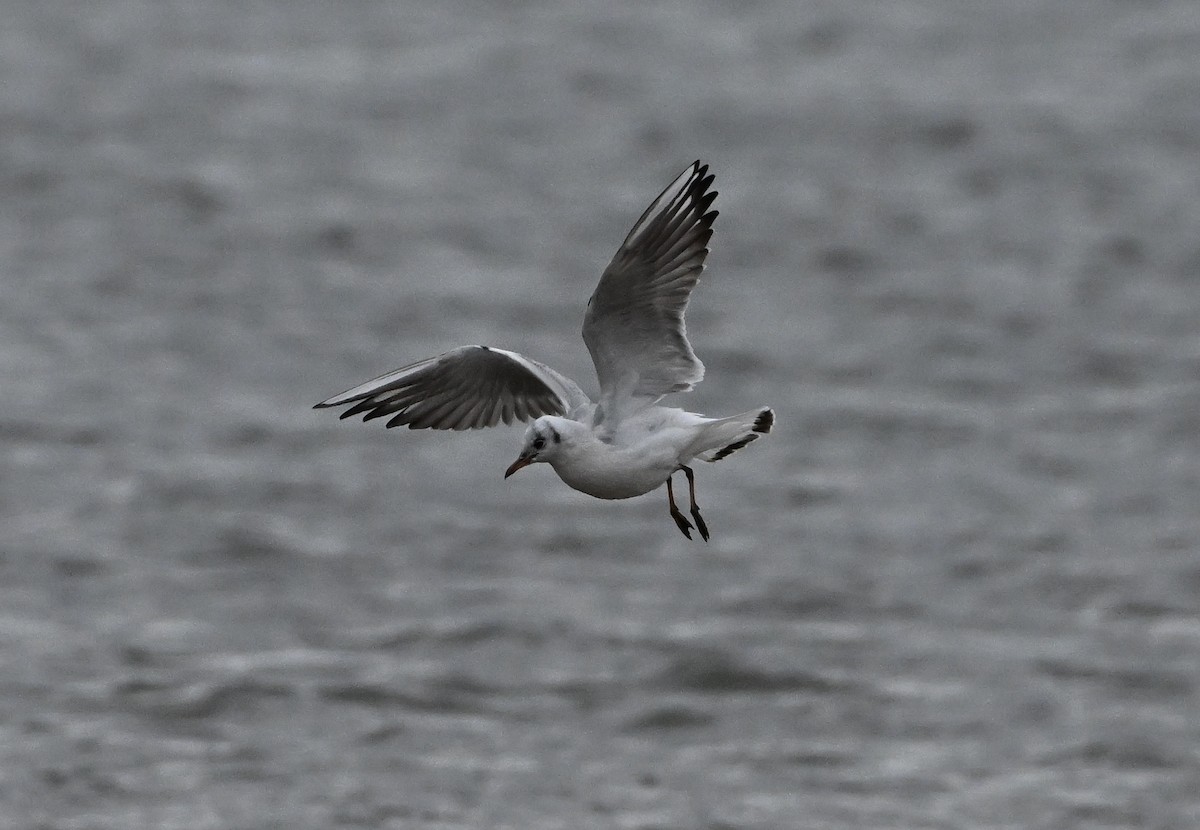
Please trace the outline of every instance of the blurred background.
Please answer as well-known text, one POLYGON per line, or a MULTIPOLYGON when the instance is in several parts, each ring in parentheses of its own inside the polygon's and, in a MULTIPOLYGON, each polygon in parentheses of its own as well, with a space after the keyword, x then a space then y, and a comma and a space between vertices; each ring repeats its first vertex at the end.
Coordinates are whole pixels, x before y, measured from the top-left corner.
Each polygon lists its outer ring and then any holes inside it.
POLYGON ((0 53, 0 460, 0 828, 957 828, 1196 827, 1200 820, 1200 10, 1193 0, 1020 0, 1013 2, 774 0, 592 4, 253 0, 4 0, 0 53), (687 542, 668 518, 663 494, 609 504, 570 491, 545 467, 502 482, 522 429, 456 435, 383 429, 310 409, 313 403, 393 367, 469 342, 519 349, 593 385, 578 326, 598 274, 646 204, 697 156, 713 165, 721 214, 688 325, 709 379, 677 404, 714 415, 773 405, 775 433, 732 459, 696 470, 712 543, 687 542))

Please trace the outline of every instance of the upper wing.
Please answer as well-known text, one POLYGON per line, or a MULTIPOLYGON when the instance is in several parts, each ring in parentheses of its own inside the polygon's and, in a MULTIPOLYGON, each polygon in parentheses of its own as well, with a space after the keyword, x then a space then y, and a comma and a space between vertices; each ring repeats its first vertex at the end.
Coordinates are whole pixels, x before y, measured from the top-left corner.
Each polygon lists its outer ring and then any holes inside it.
POLYGON ((587 397, 573 381, 544 365, 517 353, 485 346, 462 347, 390 372, 317 404, 315 408, 332 407, 355 403, 339 417, 344 418, 365 412, 364 421, 391 415, 387 428, 407 424, 410 429, 472 429, 494 426, 501 420, 510 425, 514 419, 525 421, 547 414, 562 415, 588 402, 587 397))
POLYGON ((690 293, 700 277, 717 211, 706 212, 718 193, 708 190, 714 179, 707 166, 696 161, 660 194, 637 221, 602 276, 589 302, 583 325, 583 338, 593 358, 602 393, 601 404, 623 395, 656 399, 667 393, 690 389, 703 378, 704 368, 687 339, 684 316, 690 293))

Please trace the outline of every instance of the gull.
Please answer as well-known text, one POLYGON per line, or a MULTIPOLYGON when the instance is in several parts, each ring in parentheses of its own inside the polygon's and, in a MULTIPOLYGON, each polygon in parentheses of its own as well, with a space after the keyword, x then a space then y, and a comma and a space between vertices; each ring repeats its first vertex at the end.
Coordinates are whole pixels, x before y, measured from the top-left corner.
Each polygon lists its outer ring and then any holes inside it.
POLYGON ((623 499, 644 495, 666 484, 670 516, 688 540, 694 527, 706 542, 710 533, 697 504, 692 459, 716 462, 745 447, 774 426, 774 410, 765 406, 725 418, 711 418, 658 403, 668 393, 689 391, 704 377, 704 367, 688 341, 684 317, 690 295, 703 270, 717 210, 709 210, 717 194, 708 167, 697 160, 679 175, 646 209, 623 241, 588 302, 581 334, 593 361, 599 385, 598 399, 593 401, 575 381, 540 362, 516 352, 485 345, 467 345, 391 371, 317 404, 316 408, 350 406, 340 418, 363 414, 363 421, 390 416, 387 428, 461 430, 530 421, 519 456, 504 472, 505 479, 532 463, 548 463, 568 487, 600 499, 623 499), (691 524, 677 506, 671 479, 679 471, 687 477, 691 524))

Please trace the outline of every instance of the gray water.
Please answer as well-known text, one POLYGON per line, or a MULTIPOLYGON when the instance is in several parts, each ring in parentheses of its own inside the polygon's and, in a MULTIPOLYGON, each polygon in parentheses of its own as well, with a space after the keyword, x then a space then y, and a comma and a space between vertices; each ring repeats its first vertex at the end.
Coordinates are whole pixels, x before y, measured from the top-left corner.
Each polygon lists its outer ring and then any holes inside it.
POLYGON ((1193 0, 973 2, 448 3, 444 2, 5 0, 0 48, 0 269, 0 826, 16 828, 703 828, 1196 828, 1200 823, 1200 12, 1193 0), (712 543, 685 541, 667 515, 664 494, 608 504, 567 490, 544 466, 501 480, 520 445, 520 429, 445 435, 342 422, 311 404, 392 367, 471 341, 519 349, 592 383, 578 322, 598 274, 648 200, 697 156, 715 167, 721 214, 688 326, 709 378, 679 405, 719 415, 772 404, 779 418, 773 435, 697 475, 712 543))

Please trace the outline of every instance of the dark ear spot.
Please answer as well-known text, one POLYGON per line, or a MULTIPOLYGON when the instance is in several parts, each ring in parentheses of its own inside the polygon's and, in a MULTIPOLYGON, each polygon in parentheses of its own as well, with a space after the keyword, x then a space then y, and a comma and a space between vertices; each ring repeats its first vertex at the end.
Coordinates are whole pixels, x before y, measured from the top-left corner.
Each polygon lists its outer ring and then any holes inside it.
POLYGON ((561 441, 561 435, 553 426, 549 426, 554 443, 558 445, 561 441))

